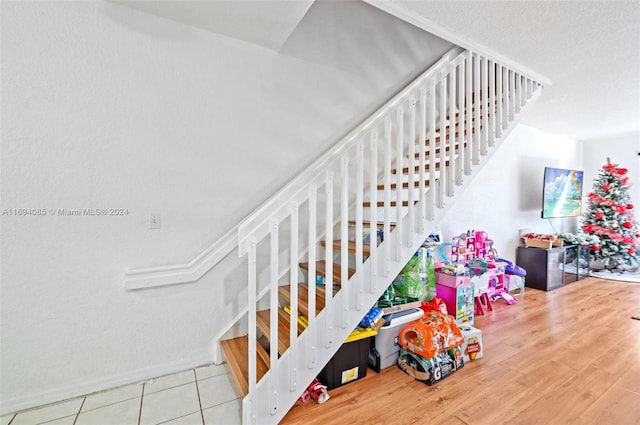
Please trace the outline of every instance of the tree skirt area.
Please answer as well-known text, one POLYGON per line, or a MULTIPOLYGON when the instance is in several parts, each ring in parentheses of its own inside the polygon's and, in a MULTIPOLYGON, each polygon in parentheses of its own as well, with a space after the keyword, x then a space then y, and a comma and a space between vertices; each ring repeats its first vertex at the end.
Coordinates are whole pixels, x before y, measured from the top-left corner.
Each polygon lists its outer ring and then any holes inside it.
POLYGON ((623 281, 640 282, 640 269, 619 271, 620 270, 615 270, 611 271, 609 270, 603 269, 601 270, 591 270, 589 274, 590 276, 595 277, 606 279, 620 280, 623 281))

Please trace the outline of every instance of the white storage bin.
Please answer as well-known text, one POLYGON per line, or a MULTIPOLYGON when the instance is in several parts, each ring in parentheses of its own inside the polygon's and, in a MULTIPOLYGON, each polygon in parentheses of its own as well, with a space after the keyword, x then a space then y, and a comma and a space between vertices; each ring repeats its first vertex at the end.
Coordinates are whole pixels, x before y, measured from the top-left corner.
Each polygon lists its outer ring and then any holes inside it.
POLYGON ((383 316, 387 323, 380 329, 375 337, 375 347, 380 356, 380 370, 394 365, 397 363, 400 348, 398 344, 398 334, 406 324, 421 319, 424 313, 422 309, 415 308, 383 316))

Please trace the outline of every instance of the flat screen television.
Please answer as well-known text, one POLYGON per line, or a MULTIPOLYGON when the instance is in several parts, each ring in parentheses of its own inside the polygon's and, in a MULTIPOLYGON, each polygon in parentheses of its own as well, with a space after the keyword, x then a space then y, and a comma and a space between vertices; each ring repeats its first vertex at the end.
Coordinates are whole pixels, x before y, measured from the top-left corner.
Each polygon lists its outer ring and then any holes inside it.
POLYGON ((549 167, 545 167, 544 176, 543 201, 542 218, 578 217, 582 214, 582 205, 583 171, 564 169, 549 167))

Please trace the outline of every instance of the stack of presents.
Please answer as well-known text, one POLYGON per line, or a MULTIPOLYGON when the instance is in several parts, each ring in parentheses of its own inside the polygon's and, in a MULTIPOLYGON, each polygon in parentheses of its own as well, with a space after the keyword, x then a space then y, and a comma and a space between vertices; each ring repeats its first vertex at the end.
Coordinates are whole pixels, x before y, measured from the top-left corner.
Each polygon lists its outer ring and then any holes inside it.
MULTIPOLYGON (((461 368, 467 362, 482 358, 482 331, 473 326, 475 315, 483 315, 493 310, 492 302, 501 300, 510 305, 516 302, 515 296, 523 294, 525 271, 511 262, 498 258, 492 241, 483 230, 471 230, 452 238, 451 243, 443 243, 439 234, 431 235, 416 255, 420 257, 422 249, 427 259, 427 278, 419 283, 426 287, 415 319, 396 328, 397 335, 394 339, 394 348, 382 368, 396 362, 398 367, 414 378, 432 385, 461 368), (435 249, 439 254, 439 260, 435 260, 435 249)), ((392 285, 395 294, 403 296, 405 287, 413 280, 406 266, 392 285)), ((389 302, 383 297, 377 304, 389 302)), ((375 344, 375 350, 386 349, 375 344)))
POLYGON ((493 302, 515 303, 517 296, 523 294, 525 271, 509 261, 498 258, 492 241, 484 231, 471 230, 452 238, 451 242, 443 243, 439 234, 431 235, 364 318, 360 325, 317 378, 331 389, 364 376, 368 367, 377 371, 395 365, 415 379, 432 385, 463 367, 465 362, 473 361, 483 357, 482 331, 474 326, 474 317, 493 310, 493 302))

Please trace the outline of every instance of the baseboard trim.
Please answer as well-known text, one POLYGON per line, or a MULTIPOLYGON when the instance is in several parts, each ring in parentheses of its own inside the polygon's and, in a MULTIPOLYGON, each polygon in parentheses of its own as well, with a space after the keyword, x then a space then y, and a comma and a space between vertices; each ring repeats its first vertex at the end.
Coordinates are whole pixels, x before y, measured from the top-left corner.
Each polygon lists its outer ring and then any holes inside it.
POLYGON ((187 370, 209 364, 213 362, 212 353, 161 365, 152 366, 106 377, 102 379, 97 379, 51 390, 36 394, 12 398, 0 401, 0 416, 13 413, 75 398, 89 394, 136 383, 142 383, 147 380, 187 370))

